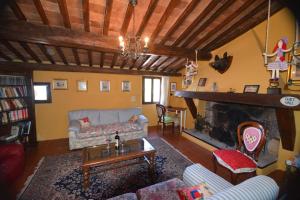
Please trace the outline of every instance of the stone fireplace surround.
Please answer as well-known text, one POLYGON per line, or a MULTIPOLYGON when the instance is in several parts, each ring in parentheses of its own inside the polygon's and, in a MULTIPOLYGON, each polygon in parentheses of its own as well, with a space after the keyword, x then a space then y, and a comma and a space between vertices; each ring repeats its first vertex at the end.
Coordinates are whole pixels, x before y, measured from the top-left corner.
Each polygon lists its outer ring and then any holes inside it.
POLYGON ((258 161, 258 167, 263 168, 277 161, 279 147, 280 135, 278 129, 275 110, 271 108, 266 108, 262 107, 237 104, 224 103, 206 102, 204 118, 207 124, 209 124, 209 128, 204 129, 200 130, 193 129, 185 130, 185 132, 211 145, 218 148, 229 149, 235 149, 237 145, 237 127, 241 122, 248 121, 256 121, 260 123, 266 130, 266 144, 260 154, 258 161))

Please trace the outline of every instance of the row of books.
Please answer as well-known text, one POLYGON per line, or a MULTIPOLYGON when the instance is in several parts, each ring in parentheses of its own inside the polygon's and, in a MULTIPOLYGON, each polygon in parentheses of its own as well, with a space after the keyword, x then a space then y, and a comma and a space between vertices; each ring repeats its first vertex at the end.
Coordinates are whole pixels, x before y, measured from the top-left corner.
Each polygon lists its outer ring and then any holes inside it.
POLYGON ((25 99, 3 99, 1 100, 0 101, 0 111, 4 111, 17 109, 21 109, 27 107, 27 105, 25 101, 23 100, 25 99))
POLYGON ((18 137, 22 137, 27 136, 30 134, 31 126, 31 121, 27 121, 25 122, 20 122, 17 124, 11 127, 11 131, 9 135, 5 135, 0 137, 0 141, 11 142, 9 141, 14 141, 18 139, 18 137))
POLYGON ((14 97, 22 97, 27 96, 27 90, 26 86, 14 86, 12 87, 0 87, 0 96, 1 98, 14 97))
POLYGON ((20 76, 4 75, 0 75, 0 85, 25 85, 26 83, 25 77, 24 76, 20 76))
POLYGON ((17 110, 6 112, 4 112, 0 113, 0 117, 2 125, 3 124, 7 124, 9 121, 12 122, 23 120, 28 118, 28 109, 26 108, 24 109, 17 110))

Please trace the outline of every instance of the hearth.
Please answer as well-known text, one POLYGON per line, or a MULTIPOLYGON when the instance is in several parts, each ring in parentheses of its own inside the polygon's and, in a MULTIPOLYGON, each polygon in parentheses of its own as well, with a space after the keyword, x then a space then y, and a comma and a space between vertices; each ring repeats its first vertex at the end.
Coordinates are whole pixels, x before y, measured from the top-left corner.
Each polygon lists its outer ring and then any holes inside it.
POLYGON ((218 148, 233 149, 237 146, 237 134, 236 132, 238 124, 245 121, 257 121, 265 127, 266 131, 267 141, 265 146, 262 151, 258 160, 258 167, 264 167, 276 161, 277 161, 280 137, 280 134, 278 128, 275 109, 255 106, 236 104, 224 103, 206 102, 205 110, 203 118, 198 116, 200 120, 196 125, 195 129, 188 130, 184 131, 197 138, 218 148))

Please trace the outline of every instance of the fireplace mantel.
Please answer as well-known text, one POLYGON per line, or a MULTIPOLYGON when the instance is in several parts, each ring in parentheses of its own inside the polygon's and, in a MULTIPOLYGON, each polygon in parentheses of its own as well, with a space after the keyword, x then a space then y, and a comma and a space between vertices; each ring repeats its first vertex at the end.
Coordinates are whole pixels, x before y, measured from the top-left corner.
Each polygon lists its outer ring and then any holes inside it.
POLYGON ((300 105, 294 106, 287 106, 281 103, 281 99, 285 97, 292 97, 300 99, 300 95, 288 94, 277 95, 265 94, 240 93, 218 92, 204 92, 182 91, 176 91, 175 96, 184 98, 191 113, 195 120, 197 113, 197 109, 194 103, 193 99, 197 99, 216 102, 227 103, 240 104, 257 106, 264 107, 268 107, 276 109, 276 113, 279 131, 281 136, 282 145, 284 149, 292 151, 294 147, 296 132, 295 125, 294 110, 300 110, 300 105))

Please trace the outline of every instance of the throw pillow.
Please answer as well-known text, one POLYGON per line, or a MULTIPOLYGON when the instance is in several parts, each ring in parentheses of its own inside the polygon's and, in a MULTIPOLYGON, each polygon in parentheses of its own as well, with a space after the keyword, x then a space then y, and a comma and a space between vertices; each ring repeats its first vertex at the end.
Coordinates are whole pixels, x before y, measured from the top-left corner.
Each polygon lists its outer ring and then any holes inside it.
POLYGON ((203 182, 199 184, 198 185, 186 188, 184 188, 177 190, 177 192, 181 200, 203 200, 206 198, 207 198, 213 194, 205 182, 203 182))
POLYGON ((89 118, 88 117, 84 117, 84 118, 78 120, 80 124, 81 128, 88 128, 90 125, 89 118))
POLYGON ((127 121, 135 123, 138 119, 138 116, 136 115, 134 115, 127 121))

